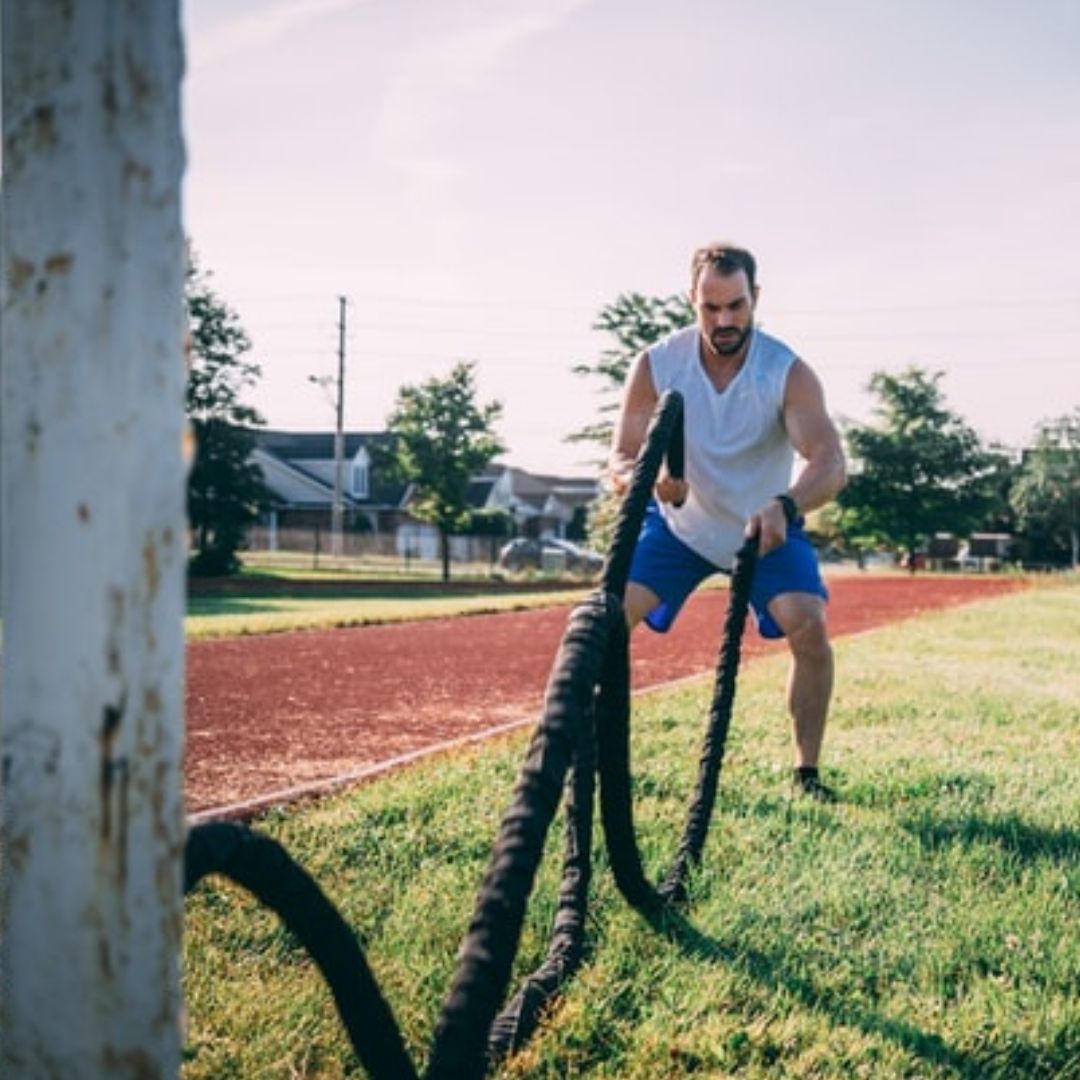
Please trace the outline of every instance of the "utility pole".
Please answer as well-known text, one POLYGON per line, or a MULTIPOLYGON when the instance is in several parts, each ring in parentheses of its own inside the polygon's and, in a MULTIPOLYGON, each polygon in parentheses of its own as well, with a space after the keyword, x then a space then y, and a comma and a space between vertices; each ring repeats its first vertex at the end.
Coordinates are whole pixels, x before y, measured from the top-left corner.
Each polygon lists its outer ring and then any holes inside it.
POLYGON ((184 240, 179 198, 184 162, 180 114, 182 51, 179 0, 81 0, 77 3, 2 0, 2 49, 4 309, 0 330, 2 404, 3 660, 0 739, 0 1074, 12 1078, 175 1080, 181 1065, 182 790, 185 557, 184 469, 184 240))
POLYGON ((336 423, 334 447, 335 464, 334 471, 334 486, 331 525, 332 537, 332 555, 339 560, 343 554, 343 502, 344 438, 343 425, 344 403, 345 344, 346 336, 346 298, 339 295, 339 325, 338 368, 336 402, 336 423))

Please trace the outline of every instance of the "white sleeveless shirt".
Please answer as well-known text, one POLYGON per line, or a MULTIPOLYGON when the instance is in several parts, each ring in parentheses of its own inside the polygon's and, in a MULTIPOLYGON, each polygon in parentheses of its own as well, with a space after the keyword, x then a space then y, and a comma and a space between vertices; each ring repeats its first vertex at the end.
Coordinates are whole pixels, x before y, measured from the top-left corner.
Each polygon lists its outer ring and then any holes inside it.
POLYGON ((699 330, 694 325, 670 334, 647 350, 654 385, 659 395, 670 389, 680 391, 684 400, 686 478, 690 489, 686 502, 679 508, 660 502, 660 509, 672 532, 691 549, 724 570, 730 569, 735 551, 743 544, 746 522, 770 497, 789 489, 795 453, 783 424, 783 404, 787 377, 796 355, 782 342, 754 329, 745 363, 728 386, 719 393, 706 374, 699 353, 699 330))

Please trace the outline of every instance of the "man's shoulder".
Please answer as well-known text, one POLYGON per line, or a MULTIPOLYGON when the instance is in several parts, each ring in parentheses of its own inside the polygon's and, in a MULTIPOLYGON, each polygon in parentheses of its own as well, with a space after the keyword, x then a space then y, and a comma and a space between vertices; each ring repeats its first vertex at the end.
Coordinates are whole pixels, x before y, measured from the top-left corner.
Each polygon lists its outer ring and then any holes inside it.
POLYGON ((798 355, 792 347, 782 340, 755 327, 755 338, 753 350, 756 355, 756 365, 761 369, 773 371, 786 375, 789 370, 799 359, 798 355))
POLYGON ((755 334, 762 349, 775 355, 782 355, 786 354, 795 359, 798 354, 789 344, 774 335, 767 333, 759 328, 755 328, 755 334))
POLYGON ((696 343, 698 331, 696 325, 692 324, 687 326, 668 332, 650 345, 646 350, 649 355, 682 351, 696 343))

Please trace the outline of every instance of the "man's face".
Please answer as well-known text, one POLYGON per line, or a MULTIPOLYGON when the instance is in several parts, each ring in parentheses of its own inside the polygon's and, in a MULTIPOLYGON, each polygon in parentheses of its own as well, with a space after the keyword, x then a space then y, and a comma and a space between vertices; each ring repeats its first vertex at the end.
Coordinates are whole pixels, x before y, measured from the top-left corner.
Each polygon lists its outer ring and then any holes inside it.
POLYGON ((725 357, 738 356, 745 347, 753 324, 753 315, 756 302, 756 290, 751 290, 745 271, 741 270, 725 276, 711 266, 706 266, 700 274, 691 295, 691 302, 697 317, 697 325, 703 341, 714 355, 725 357))

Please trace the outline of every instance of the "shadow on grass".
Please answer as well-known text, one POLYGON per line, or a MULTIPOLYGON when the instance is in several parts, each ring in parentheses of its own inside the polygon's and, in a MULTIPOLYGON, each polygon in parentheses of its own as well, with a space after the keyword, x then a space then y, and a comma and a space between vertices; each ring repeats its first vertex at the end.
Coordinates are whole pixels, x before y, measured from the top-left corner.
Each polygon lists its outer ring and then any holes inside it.
POLYGON ((955 1048, 939 1035, 848 1001, 840 991, 819 985, 802 970, 794 970, 785 954, 746 946, 723 943, 704 934, 679 912, 667 911, 652 922, 653 927, 675 944, 688 956, 708 964, 720 964, 739 970, 770 991, 788 993, 808 1009, 828 1015, 835 1024, 857 1029, 865 1034, 887 1039, 928 1064, 940 1067, 959 1077, 983 1080, 988 1077, 1011 1077, 1019 1075, 1058 1076, 1057 1068, 1067 1065, 1074 1049, 1064 1045, 1051 1048, 1056 1063, 1047 1060, 1046 1049, 1013 1036, 988 1044, 976 1053, 955 1048), (1016 1072, 1016 1064, 1022 1062, 1029 1071, 1016 1072))
POLYGON ((978 773, 951 773, 910 776, 899 771, 870 776, 862 782, 848 785, 843 788, 843 801, 870 809, 895 808, 930 800, 936 806, 943 800, 960 801, 968 805, 983 804, 993 796, 995 786, 990 778, 978 773))
POLYGON ((1026 863, 1048 860, 1056 862, 1074 862, 1080 859, 1080 831, 1066 828, 1047 828, 1026 823, 1019 815, 1013 813, 1001 817, 986 818, 971 814, 940 820, 918 817, 902 822, 902 826, 919 840, 925 849, 936 850, 950 846, 969 848, 979 845, 994 847, 1026 863))

